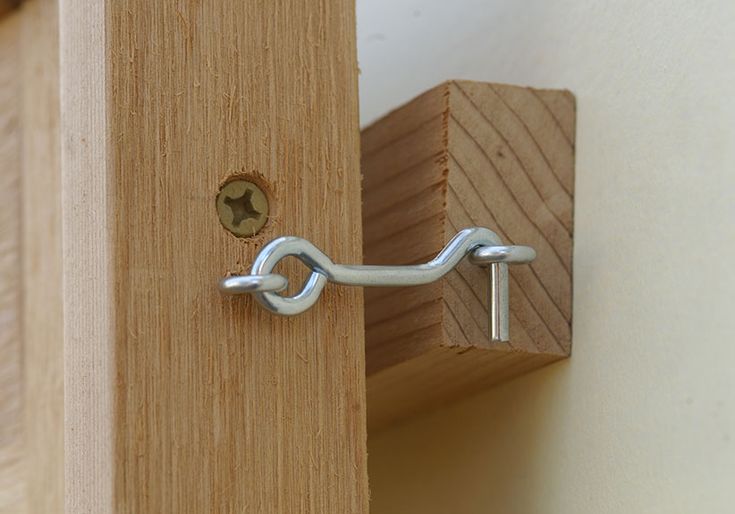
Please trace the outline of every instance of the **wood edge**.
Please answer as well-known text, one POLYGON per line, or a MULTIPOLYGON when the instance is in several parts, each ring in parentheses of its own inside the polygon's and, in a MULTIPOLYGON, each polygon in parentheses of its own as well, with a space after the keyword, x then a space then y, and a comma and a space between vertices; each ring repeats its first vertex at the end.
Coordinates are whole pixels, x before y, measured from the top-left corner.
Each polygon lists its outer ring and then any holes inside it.
POLYGON ((452 81, 444 81, 406 101, 397 107, 394 108, 378 118, 369 123, 370 124, 360 130, 361 140, 366 136, 368 136, 388 119, 398 115, 398 113, 414 109, 419 102, 425 97, 435 93, 444 88, 448 89, 448 87, 452 81))
MULTIPOLYGON (((433 348, 415 361, 406 361, 385 369, 367 379, 368 417, 368 431, 371 436, 425 417, 456 403, 474 397, 500 385, 522 377, 528 373, 558 362, 566 360, 566 356, 550 354, 536 354, 530 359, 524 357, 514 366, 508 366, 505 374, 488 374, 477 378, 469 388, 464 388, 460 391, 452 391, 439 398, 431 395, 430 387, 423 384, 418 385, 428 393, 420 395, 412 395, 411 409, 405 410, 393 409, 389 402, 376 400, 375 393, 380 381, 391 375, 401 377, 402 381, 412 375, 404 370, 411 367, 422 366, 421 360, 431 361, 437 353, 441 353, 444 359, 455 363, 458 356, 456 350, 449 347, 433 348)), ((496 349, 474 348, 481 354, 475 356, 481 358, 497 358, 521 356, 521 352, 501 352, 496 349)), ((475 369, 472 362, 466 362, 454 367, 454 374, 470 373, 475 369)), ((422 376, 428 376, 429 369, 443 369, 432 362, 430 366, 426 366, 422 376)), ((443 379, 451 382, 452 376, 443 379)))
POLYGON ((60 79, 62 204, 69 207, 62 209, 62 232, 64 336, 64 394, 65 505, 68 512, 113 512, 115 472, 113 441, 115 430, 113 387, 104 381, 114 376, 114 300, 108 292, 114 291, 112 261, 113 227, 111 223, 112 186, 109 179, 109 160, 107 142, 107 51, 105 2, 85 1, 64 3, 59 11, 60 45, 60 79))
MULTIPOLYGON (((441 233, 447 234, 448 219, 447 211, 448 205, 449 177, 450 171, 449 160, 450 129, 449 129, 451 113, 451 103, 450 98, 452 81, 446 81, 436 87, 443 89, 442 96, 443 105, 442 118, 442 147, 441 149, 443 161, 442 168, 442 202, 441 233)), ((445 279, 441 279, 441 286, 437 290, 441 292, 440 321, 442 327, 444 327, 446 322, 446 303, 443 292, 446 287, 445 279)), ((447 347, 450 343, 446 330, 440 330, 441 338, 441 342, 440 347, 447 347)), ((449 241, 445 238, 444 245, 449 241)))
POLYGON ((442 83, 442 85, 457 84, 461 86, 464 85, 476 85, 478 84, 491 85, 498 88, 516 90, 531 90, 537 92, 541 92, 559 94, 563 94, 569 101, 574 103, 576 109, 576 95, 571 90, 564 88, 556 88, 538 87, 527 85, 511 84, 479 80, 457 79, 450 79, 442 83))

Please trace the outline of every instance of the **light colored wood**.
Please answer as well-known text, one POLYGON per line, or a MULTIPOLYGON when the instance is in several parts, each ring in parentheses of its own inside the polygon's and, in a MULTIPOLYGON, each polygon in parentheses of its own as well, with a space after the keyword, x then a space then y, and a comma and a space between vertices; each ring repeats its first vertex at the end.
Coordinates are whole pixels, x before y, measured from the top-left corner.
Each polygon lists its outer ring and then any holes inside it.
POLYGON ((0 20, 0 264, 0 514, 17 514, 26 512, 25 495, 25 468, 23 460, 22 365, 21 329, 20 190, 21 162, 19 52, 20 18, 16 13, 0 20))
POLYGON ((295 318, 278 318, 264 311, 249 298, 222 298, 215 287, 225 273, 245 271, 264 242, 278 235, 293 234, 309 238, 340 262, 356 262, 361 256, 359 147, 354 5, 348 0, 261 2, 178 2, 61 0, 62 165, 63 201, 66 483, 67 511, 76 513, 249 512, 367 512, 362 296, 358 289, 328 288, 316 308, 295 318), (236 239, 221 227, 215 207, 216 192, 229 175, 253 173, 270 192, 271 220, 255 240, 236 239))
POLYGON ((532 245, 539 256, 530 266, 511 266, 510 294, 511 342, 494 344, 488 339, 487 292, 486 271, 465 262, 438 284, 396 290, 366 289, 366 355, 369 428, 379 428, 569 355, 571 349, 572 233, 574 170, 575 101, 571 93, 465 81, 450 81, 435 88, 365 129, 362 134, 364 262, 375 264, 415 263, 430 260, 459 229, 482 225, 496 231, 505 242, 532 245))
POLYGON ((64 512, 63 481, 64 457, 63 425, 63 339, 61 261, 61 186, 59 138, 59 77, 58 14, 56 0, 26 0, 20 9, 22 20, 23 91, 22 112, 22 150, 23 172, 22 184, 23 254, 23 314, 25 445, 25 459, 28 472, 26 488, 29 514, 54 514, 64 512))

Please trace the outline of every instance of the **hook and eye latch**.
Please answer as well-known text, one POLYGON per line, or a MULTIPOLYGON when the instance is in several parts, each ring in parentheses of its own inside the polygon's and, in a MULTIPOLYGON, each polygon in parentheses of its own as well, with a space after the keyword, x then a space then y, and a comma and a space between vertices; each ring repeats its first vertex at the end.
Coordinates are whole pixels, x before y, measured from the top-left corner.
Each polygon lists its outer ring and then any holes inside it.
POLYGON ((462 230, 453 237, 434 259, 424 264, 395 266, 373 265, 347 265, 337 264, 308 240, 291 236, 277 238, 266 245, 258 254, 249 275, 236 275, 223 278, 219 284, 220 292, 227 295, 252 294, 261 306, 274 313, 282 315, 294 315, 302 313, 314 305, 328 282, 350 286, 375 287, 401 287, 422 285, 437 281, 452 270, 466 257, 475 265, 489 268, 489 338, 494 341, 507 341, 509 320, 508 307, 508 265, 530 263, 536 256, 534 249, 527 246, 503 245, 497 234, 486 228, 474 227, 462 230), (301 260, 311 271, 301 290, 291 297, 278 294, 288 287, 288 278, 272 272, 279 262, 290 255, 301 260))

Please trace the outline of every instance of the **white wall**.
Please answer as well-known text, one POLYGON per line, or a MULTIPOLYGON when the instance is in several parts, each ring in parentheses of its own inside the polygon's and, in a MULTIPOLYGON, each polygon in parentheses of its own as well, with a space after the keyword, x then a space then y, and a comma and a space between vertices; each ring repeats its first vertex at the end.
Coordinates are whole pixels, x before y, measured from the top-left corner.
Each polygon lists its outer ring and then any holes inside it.
POLYGON ((570 513, 735 513, 735 0, 650 1, 357 0, 362 114, 365 123, 446 78, 462 78, 572 89, 578 100, 574 275, 574 356, 570 359, 369 439, 373 514, 570 513))

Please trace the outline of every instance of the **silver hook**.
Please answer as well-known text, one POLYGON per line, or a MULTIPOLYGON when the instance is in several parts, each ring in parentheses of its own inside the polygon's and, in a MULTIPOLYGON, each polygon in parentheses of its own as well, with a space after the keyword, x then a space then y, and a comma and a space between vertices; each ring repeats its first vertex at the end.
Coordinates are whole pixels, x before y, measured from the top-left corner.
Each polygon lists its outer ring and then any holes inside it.
POLYGON ((350 286, 383 287, 410 286, 427 284, 438 280, 452 270, 467 254, 473 264, 490 268, 489 335, 493 341, 508 341, 508 264, 530 263, 536 256, 534 249, 526 246, 505 246, 494 232, 486 228, 475 227, 462 230, 442 249, 436 257, 426 264, 399 266, 353 265, 336 264, 308 240, 290 236, 277 238, 266 245, 256 257, 250 275, 232 276, 222 279, 219 284, 220 291, 224 294, 234 295, 248 293, 253 294, 261 305, 272 312, 283 315, 294 315, 304 312, 314 305, 327 282, 350 286), (288 282, 284 276, 272 273, 277 264, 287 256, 296 257, 313 271, 299 293, 290 297, 277 294, 287 288, 288 282))

